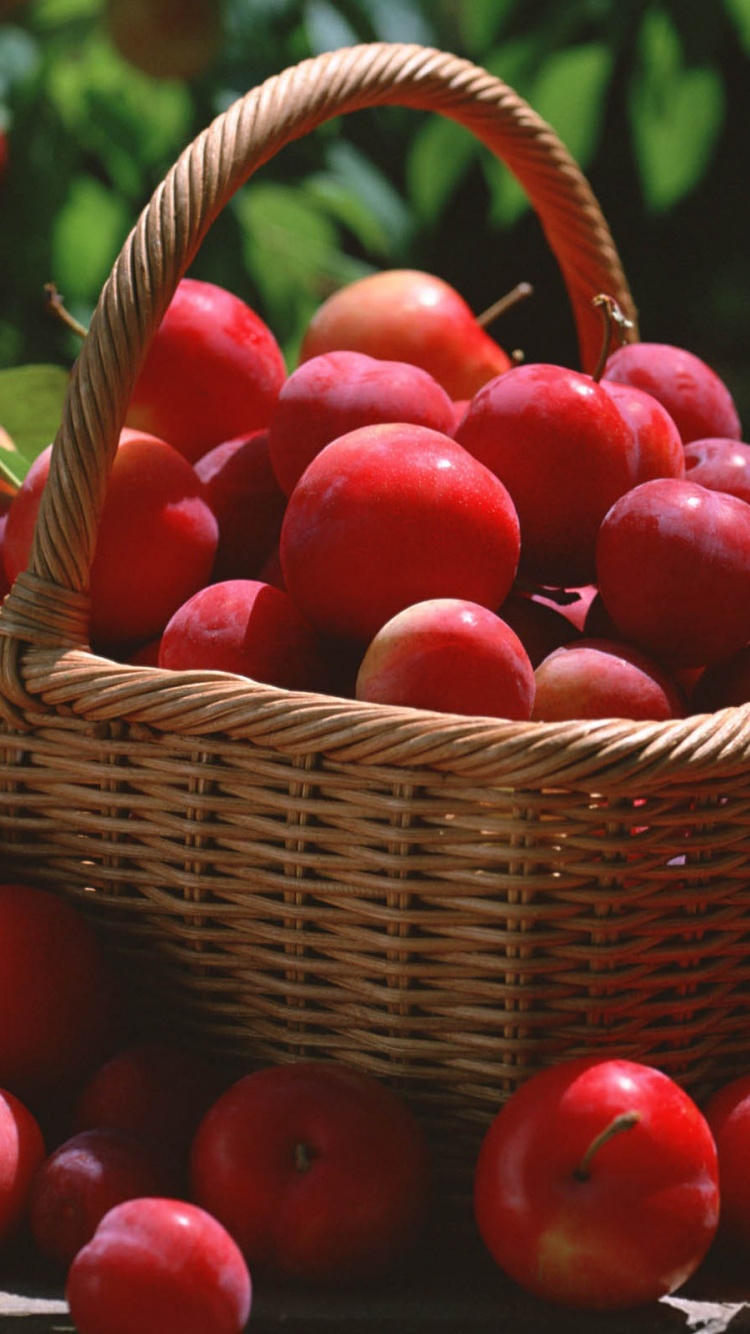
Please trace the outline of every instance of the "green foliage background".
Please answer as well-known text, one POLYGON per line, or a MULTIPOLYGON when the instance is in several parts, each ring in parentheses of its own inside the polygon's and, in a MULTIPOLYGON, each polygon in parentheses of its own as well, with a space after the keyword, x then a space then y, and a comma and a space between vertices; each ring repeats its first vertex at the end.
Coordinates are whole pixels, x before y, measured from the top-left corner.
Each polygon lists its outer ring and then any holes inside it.
MULTIPOLYGON (((0 21, 0 123, 8 132, 9 164, 0 188, 0 369, 40 362, 69 367, 76 352, 76 337, 49 316, 43 285, 55 282, 72 313, 85 324, 115 256, 144 203, 185 144, 236 97, 268 76, 312 53, 360 41, 400 40, 424 42, 469 57, 508 81, 554 126, 589 176, 610 223, 637 301, 643 337, 683 343, 711 361, 730 383, 745 421, 750 421, 746 326, 750 295, 746 169, 750 74, 750 0, 551 0, 224 0, 224 47, 213 65, 192 83, 154 80, 129 65, 113 50, 104 29, 102 0, 33 0, 12 20, 0 21)), ((464 131, 439 117, 389 107, 337 120, 288 148, 251 180, 216 223, 192 271, 239 291, 269 321, 293 366, 300 335, 315 306, 335 287, 374 268, 408 265, 432 269, 455 283, 478 311, 522 279, 533 283, 535 295, 493 332, 532 359, 577 362, 572 323, 556 266, 514 178, 464 131)))

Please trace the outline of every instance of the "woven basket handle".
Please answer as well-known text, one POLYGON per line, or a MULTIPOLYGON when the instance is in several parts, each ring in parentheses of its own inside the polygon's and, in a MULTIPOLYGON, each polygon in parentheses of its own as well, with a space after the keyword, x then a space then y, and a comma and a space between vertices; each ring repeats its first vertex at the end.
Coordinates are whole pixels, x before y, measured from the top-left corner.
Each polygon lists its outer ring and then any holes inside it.
POLYGON ((519 180, 536 212, 565 280, 577 325, 582 368, 592 371, 602 342, 600 316, 590 303, 597 292, 611 293, 636 327, 633 304, 609 230, 586 179, 549 126, 508 86, 479 67, 454 55, 415 45, 379 43, 346 48, 309 59, 254 88, 205 129, 182 154, 150 200, 122 250, 101 295, 71 379, 37 527, 29 568, 17 579, 1 630, 41 645, 85 644, 88 631, 88 581, 106 485, 134 382, 156 328, 211 224, 238 188, 282 147, 339 114, 390 104, 437 112, 462 124, 502 160, 519 180))

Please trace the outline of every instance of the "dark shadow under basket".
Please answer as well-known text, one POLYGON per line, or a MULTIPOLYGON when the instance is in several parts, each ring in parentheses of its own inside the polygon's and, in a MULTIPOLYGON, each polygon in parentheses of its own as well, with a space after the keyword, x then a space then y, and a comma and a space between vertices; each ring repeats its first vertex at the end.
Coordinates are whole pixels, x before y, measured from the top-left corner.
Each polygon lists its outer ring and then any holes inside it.
POLYGON ((613 1052, 657 1064, 697 1091, 749 1068, 750 950, 750 711, 744 708, 668 723, 591 722, 535 724, 449 716, 286 692, 220 673, 179 673, 116 664, 89 653, 87 584, 102 500, 133 380, 164 310, 215 216, 253 170, 288 142, 340 112, 394 102, 455 117, 506 162, 527 190, 565 277, 579 331, 582 365, 591 370, 601 338, 592 296, 607 290, 633 318, 632 302, 606 225, 583 177, 550 129, 503 83, 455 56, 400 44, 357 47, 307 61, 251 91, 192 143, 159 188, 113 267, 73 375, 28 570, 19 576, 0 613, 0 847, 5 875, 50 885, 89 911, 124 967, 134 1014, 251 1065, 311 1056, 339 1059, 392 1082, 421 1113, 440 1147, 445 1182, 466 1184, 479 1137, 504 1097, 541 1064, 573 1054, 613 1052))

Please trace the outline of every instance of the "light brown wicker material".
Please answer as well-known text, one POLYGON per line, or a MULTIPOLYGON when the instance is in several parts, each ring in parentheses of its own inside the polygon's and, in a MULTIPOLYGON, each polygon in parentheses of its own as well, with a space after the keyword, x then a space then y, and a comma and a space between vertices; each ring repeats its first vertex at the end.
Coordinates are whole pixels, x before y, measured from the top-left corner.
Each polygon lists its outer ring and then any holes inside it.
POLYGON ((398 103, 453 116, 512 168, 528 192, 565 277, 580 335, 582 365, 591 369, 601 337, 591 297, 608 290, 634 320, 633 304, 608 230, 586 181, 549 128, 503 82, 451 55, 406 45, 371 45, 324 55, 274 77, 230 108, 186 150, 145 211, 112 270, 73 376, 30 564, 0 612, 0 844, 5 874, 51 884, 90 911, 122 959, 135 1011, 254 1064, 308 1055, 339 1058, 394 1082, 420 1109, 441 1147, 441 1160, 464 1182, 479 1134, 504 1096, 541 1063, 570 1054, 613 1051, 657 1063, 697 1089, 747 1068, 750 955, 750 714, 746 708, 670 723, 524 724, 456 717, 286 692, 218 673, 175 673, 111 663, 87 652, 88 576, 105 486, 132 383, 153 331, 211 222, 234 191, 283 145, 344 110, 398 103))

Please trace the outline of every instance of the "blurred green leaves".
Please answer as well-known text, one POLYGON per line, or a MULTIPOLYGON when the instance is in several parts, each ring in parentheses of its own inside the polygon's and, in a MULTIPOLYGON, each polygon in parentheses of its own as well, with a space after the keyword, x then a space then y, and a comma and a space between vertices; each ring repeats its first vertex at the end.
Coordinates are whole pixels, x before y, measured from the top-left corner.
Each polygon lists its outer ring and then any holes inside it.
POLYGON ((710 160, 724 122, 725 108, 724 86, 719 71, 709 65, 687 66, 678 31, 665 11, 655 7, 645 13, 638 35, 638 62, 631 81, 629 107, 634 146, 644 195, 651 209, 662 210, 670 208, 698 184, 710 160))
MULTIPOLYGON (((11 162, 0 196, 0 365, 55 361, 67 367, 75 354, 75 341, 44 312, 43 284, 56 282, 74 314, 86 324, 109 269, 139 212, 185 145, 218 113, 250 86, 315 52, 365 41, 418 41, 473 59, 510 84, 552 125, 577 161, 616 197, 620 173, 634 183, 644 217, 667 218, 705 184, 730 115, 725 60, 750 57, 750 0, 726 0, 710 9, 696 0, 463 0, 223 0, 227 43, 218 66, 189 84, 153 79, 126 63, 108 42, 102 19, 104 0, 32 0, 15 23, 0 23, 0 126, 8 124, 11 162), (624 128, 615 159, 607 147, 612 126, 624 128)), ((514 178, 468 132, 443 117, 389 108, 333 121, 286 149, 245 186, 213 229, 196 262, 201 276, 232 286, 260 309, 292 360, 305 324, 317 303, 336 287, 374 267, 427 264, 448 218, 470 199, 489 247, 526 225, 529 204, 514 178)))

